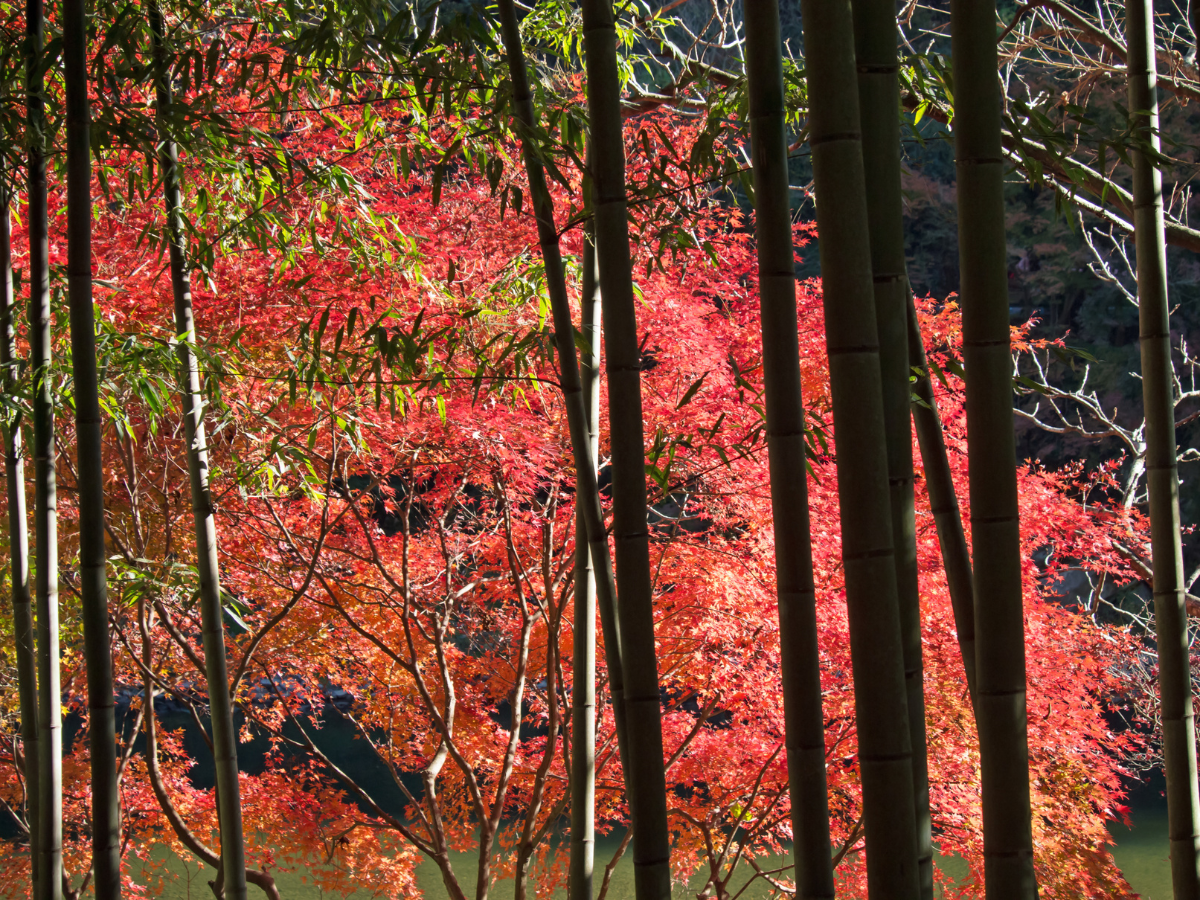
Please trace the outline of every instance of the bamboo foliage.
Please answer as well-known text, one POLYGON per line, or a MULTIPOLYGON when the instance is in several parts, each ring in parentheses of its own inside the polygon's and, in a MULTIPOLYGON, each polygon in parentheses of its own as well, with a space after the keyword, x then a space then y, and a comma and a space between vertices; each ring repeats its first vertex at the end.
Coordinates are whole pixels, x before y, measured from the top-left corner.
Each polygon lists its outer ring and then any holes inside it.
POLYGON ((172 94, 168 78, 163 19, 158 3, 150 3, 149 14, 157 70, 156 91, 159 134, 159 162, 163 180, 173 298, 179 386, 187 454, 206 677, 209 699, 220 828, 223 891, 228 900, 244 900, 247 892, 245 856, 237 754, 237 737, 228 679, 215 516, 209 480, 209 466, 200 379, 195 351, 196 335, 183 220, 181 176, 176 142, 166 133, 166 123, 172 111, 172 94))
POLYGON ((921 898, 933 900, 932 827, 929 804, 929 788, 914 501, 907 323, 908 290, 901 200, 898 41, 894 5, 890 0, 856 0, 853 4, 859 93, 876 321, 878 330, 893 538, 911 747, 921 898))
MULTIPOLYGON (((26 798, 26 823, 28 828, 33 896, 40 896, 36 877, 37 873, 39 828, 39 775, 37 693, 34 626, 30 586, 30 574, 21 413, 5 411, 2 434, 9 521, 10 582, 20 718, 20 726, 26 798)), ((10 217, 10 191, 4 169, 0 167, 0 349, 0 390, 8 397, 16 397, 18 378, 10 217)))
POLYGON ((41 0, 29 0, 26 10, 26 91, 28 146, 29 321, 30 367, 32 380, 33 454, 35 487, 34 544, 38 706, 38 763, 39 787, 37 799, 38 847, 35 880, 42 900, 59 900, 62 896, 63 872, 62 849, 62 746, 59 657, 57 529, 57 495, 54 435, 55 423, 51 358, 53 321, 50 292, 46 164, 46 129, 44 83, 44 12, 41 0))
POLYGON ((994 4, 951 0, 951 31, 956 110, 953 126, 956 154, 959 250, 966 399, 976 633, 976 707, 980 741, 986 890, 989 898, 1015 900, 1036 896, 1030 812, 1020 533, 1017 493, 1003 187, 1005 168, 1001 143, 1001 92, 998 78, 994 4))
POLYGON ((639 348, 633 290, 627 214, 624 147, 615 19, 610 0, 583 0, 581 7, 586 68, 593 188, 591 205, 595 221, 604 335, 612 463, 616 577, 620 601, 620 626, 625 679, 625 700, 629 801, 633 832, 635 892, 638 900, 655 900, 670 897, 670 850, 659 689, 653 616, 639 348))
POLYGON ((62 24, 67 133, 67 268, 73 377, 75 393, 80 550, 79 575, 89 714, 88 724, 92 795, 92 875, 97 900, 113 900, 121 895, 120 799, 118 795, 114 689, 108 621, 101 423, 92 290, 90 116, 88 90, 86 0, 64 0, 62 24))
MULTIPOLYGON (((581 505, 577 503, 575 529, 573 671, 572 685, 571 836, 569 867, 569 900, 589 900, 593 897, 596 715, 596 575, 586 539, 587 528, 581 505)), ((582 260, 581 299, 581 334, 587 349, 580 362, 581 389, 590 458, 596 460, 599 450, 599 370, 600 330, 594 239, 590 225, 585 235, 582 260)))
POLYGON ((834 898, 825 758, 825 746, 807 480, 805 419, 801 383, 795 285, 795 260, 789 198, 781 29, 777 0, 762 0, 745 6, 746 66, 753 159, 768 450, 775 545, 787 757, 798 899, 834 898))
POLYGON ((837 435, 837 473, 862 785, 868 881, 871 896, 899 900, 919 896, 911 751, 892 535, 884 415, 861 138, 852 13, 848 0, 804 0, 802 7, 808 83, 810 142, 817 196, 817 217, 834 423, 837 435))
POLYGON ((1173 891, 1176 900, 1200 899, 1200 798, 1197 791, 1196 747, 1181 537, 1175 425, 1175 393, 1171 349, 1161 172, 1155 166, 1160 147, 1152 0, 1126 0, 1128 96, 1135 144, 1133 156, 1133 195, 1143 394, 1146 422, 1146 462, 1151 531, 1154 603, 1159 667, 1159 681, 1168 808, 1168 823, 1173 891))

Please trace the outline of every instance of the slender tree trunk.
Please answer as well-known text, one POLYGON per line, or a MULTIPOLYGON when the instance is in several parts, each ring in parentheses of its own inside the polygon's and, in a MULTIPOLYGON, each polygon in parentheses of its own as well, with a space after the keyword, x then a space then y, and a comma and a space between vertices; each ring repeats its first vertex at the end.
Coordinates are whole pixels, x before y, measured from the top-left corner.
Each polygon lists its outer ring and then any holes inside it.
POLYGON ((972 0, 951 0, 951 27, 955 104, 954 131, 957 175, 959 251, 963 321, 971 521, 974 547, 973 572, 977 634, 977 720, 980 738, 986 891, 991 900, 1018 900, 1036 896, 1030 812, 1020 534, 1017 496, 1003 189, 1005 164, 1001 144, 1001 99, 997 68, 995 4, 972 0))
POLYGON ((97 900, 112 900, 121 896, 120 803, 117 780, 117 752, 112 664, 108 622, 101 429, 91 273, 91 177, 87 51, 86 0, 64 0, 62 24, 67 133, 67 193, 68 293, 76 415, 82 617, 89 706, 89 744, 91 760, 93 877, 97 900))
MULTIPOLYGON (((156 722, 153 706, 155 694, 153 671, 152 644, 150 633, 153 612, 144 598, 140 598, 137 607, 138 624, 141 637, 141 652, 144 713, 142 721, 145 742, 143 751, 149 783, 162 811, 180 843, 196 856, 199 861, 218 872, 218 881, 222 878, 220 857, 203 843, 188 826, 171 800, 159 769, 156 722)), ((248 880, 262 889, 268 900, 281 900, 274 878, 268 872, 252 869, 247 871, 248 880)))
POLYGON ((34 565, 36 619, 38 707, 38 860, 36 880, 42 900, 61 900, 63 877, 62 840, 62 800, 61 695, 59 661, 57 526, 57 498, 55 461, 53 376, 51 366, 53 320, 49 285, 47 192, 45 148, 47 139, 44 101, 44 12, 41 0, 29 0, 27 7, 27 33, 26 84, 29 145, 28 184, 29 280, 29 333, 33 398, 33 455, 35 472, 34 565))
POLYGON ((625 760, 631 767, 628 796, 633 829, 635 892, 637 900, 665 900, 670 897, 670 850, 649 548, 639 345, 634 301, 627 214, 624 147, 614 14, 611 0, 582 0, 582 13, 590 126, 593 196, 608 388, 613 484, 616 575, 620 599, 620 624, 625 680, 626 730, 629 742, 625 760))
POLYGON ((811 142, 816 191, 822 279, 837 455, 838 484, 862 785, 869 893, 872 898, 900 900, 919 897, 911 750, 890 507, 884 414, 860 128, 852 13, 848 0, 802 0, 811 142))
POLYGON ((801 383, 795 286, 795 257, 789 198, 781 28, 777 0, 763 0, 745 5, 746 57, 756 210, 756 228, 766 400, 767 435, 773 518, 787 756, 798 900, 834 897, 825 758, 825 744, 807 480, 805 417, 801 383))
MULTIPOLYGON (((586 539, 586 527, 581 506, 577 502, 575 523, 574 602, 572 708, 571 835, 569 870, 569 900, 593 900, 596 709, 596 578, 586 539)), ((581 362, 581 387, 590 455, 593 460, 598 458, 600 310, 597 300, 596 259, 592 230, 589 225, 584 238, 581 295, 581 333, 589 348, 581 362)))
MULTIPOLYGON (((8 509, 11 594, 26 795, 26 820, 29 827, 31 876, 34 897, 40 896, 36 879, 39 843, 39 782, 37 687, 33 615, 31 601, 29 555, 22 441, 22 415, 15 413, 6 417, 3 433, 8 509)), ((0 273, 3 279, 0 290, 0 384, 5 395, 15 396, 18 389, 18 369, 14 311, 10 218, 10 195, 2 165, 0 165, 0 273)))
POLYGON ((220 830, 224 893, 227 900, 244 900, 247 891, 245 856, 237 754, 237 730, 235 726, 228 679, 215 517, 209 481, 209 468, 199 372, 194 350, 196 335, 182 212, 181 176, 176 143, 165 133, 172 103, 162 15, 157 2, 150 3, 149 13, 158 77, 156 87, 159 135, 159 162, 163 178, 179 372, 179 389, 187 451, 207 684, 209 696, 220 830))
POLYGON ((1168 823, 1174 900, 1200 899, 1200 801, 1197 790, 1196 748, 1181 538, 1174 405, 1174 375, 1171 351, 1161 174, 1153 159, 1160 151, 1159 119, 1152 0, 1126 0, 1129 108, 1138 149, 1133 152, 1133 186, 1143 392, 1147 443, 1146 463, 1151 529, 1154 604, 1159 664, 1159 681, 1168 805, 1168 823))
MULTIPOLYGON (((499 0, 498 6, 513 86, 513 103, 519 129, 523 132, 522 147, 547 281, 560 369, 560 378, 577 476, 576 508, 581 508, 596 586, 618 745, 628 793, 632 792, 627 733, 622 642, 615 585, 598 486, 596 457, 589 431, 599 423, 589 426, 584 392, 574 341, 574 332, 553 209, 534 136, 535 121, 515 7, 512 0, 499 0)), ((600 352, 598 342, 593 351, 600 352)))
POLYGON ((976 689, 976 650, 974 600, 970 554, 965 537, 959 505, 948 460, 948 455, 912 295, 910 290, 907 301, 909 357, 913 366, 919 370, 912 393, 921 401, 912 403, 912 412, 921 453, 927 492, 937 531, 969 694, 974 709, 976 689))
POLYGON ((900 174, 900 108, 896 21, 894 0, 854 0, 854 13, 860 108, 876 317, 879 339, 892 526, 910 734, 921 895, 922 900, 933 900, 933 864, 920 614, 914 508, 910 374, 907 332, 907 282, 900 174))

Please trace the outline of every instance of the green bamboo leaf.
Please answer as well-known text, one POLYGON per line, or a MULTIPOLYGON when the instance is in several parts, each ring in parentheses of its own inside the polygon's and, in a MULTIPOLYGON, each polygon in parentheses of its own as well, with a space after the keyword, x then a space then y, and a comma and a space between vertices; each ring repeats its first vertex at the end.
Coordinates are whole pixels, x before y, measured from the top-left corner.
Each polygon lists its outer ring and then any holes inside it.
POLYGON ((704 372, 696 381, 692 383, 676 406, 677 410, 682 408, 688 404, 694 398, 701 388, 708 373, 704 372))

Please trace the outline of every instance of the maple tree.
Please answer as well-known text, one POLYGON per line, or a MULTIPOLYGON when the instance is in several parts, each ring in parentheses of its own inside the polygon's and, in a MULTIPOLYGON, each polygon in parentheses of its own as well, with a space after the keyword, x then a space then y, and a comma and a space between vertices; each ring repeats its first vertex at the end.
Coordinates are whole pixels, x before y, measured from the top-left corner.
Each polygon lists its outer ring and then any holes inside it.
MULTIPOLYGON (((399 148, 458 139, 464 123, 447 118, 413 123, 402 109, 371 113, 378 143, 366 152, 334 119, 293 107, 281 146, 296 161, 336 160, 344 179, 259 196, 198 154, 184 157, 190 219, 213 256, 195 286, 198 340, 214 434, 210 449, 230 627, 225 638, 244 740, 265 734, 271 747, 260 774, 241 776, 249 865, 265 875, 303 866, 326 891, 410 895, 421 854, 435 862, 450 896, 483 898, 502 875, 539 894, 565 877, 554 835, 569 802, 574 476, 532 220, 514 198, 529 194, 511 145, 499 138, 488 148, 501 172, 476 159, 438 178, 384 165, 399 148), (386 768, 405 801, 392 806, 323 746, 320 716, 334 687, 350 697, 338 711, 386 768), (218 233, 265 201, 267 242, 218 233), (475 884, 463 884, 450 853, 471 849, 481 862, 475 884)), ((726 897, 738 869, 785 886, 791 876, 766 864, 791 839, 765 440, 756 250, 736 207, 689 196, 684 222, 693 243, 661 256, 647 243, 636 260, 642 308, 641 359, 651 507, 654 608, 674 877, 702 871, 713 896, 726 897)), ((130 707, 119 749, 126 889, 157 841, 188 857, 217 831, 214 795, 193 785, 180 734, 158 729, 158 764, 134 750, 156 691, 202 716, 206 707, 201 630, 195 606, 184 444, 175 427, 169 277, 150 235, 162 229, 158 205, 135 198, 98 209, 94 239, 100 336, 115 673, 130 707)), ((1136 515, 1083 506, 1074 499, 1081 475, 1019 470, 1029 669, 1036 867, 1046 897, 1120 896, 1128 891, 1107 853, 1106 821, 1118 817, 1120 758, 1135 739, 1112 731, 1104 713, 1122 686, 1108 660, 1137 652, 1133 637, 1052 601, 1053 574, 1070 559, 1119 579, 1132 574, 1110 535, 1145 531, 1136 515), (1052 544, 1056 553, 1043 571, 1032 552, 1052 544)), ((849 893, 863 891, 859 770, 834 468, 838 440, 827 421, 830 404, 819 282, 798 291, 801 376, 813 428, 811 501, 832 830, 839 875, 849 893)), ((973 866, 963 896, 982 881, 978 746, 926 487, 916 480, 932 816, 941 852, 962 854, 973 866)), ((921 322, 946 380, 938 396, 960 495, 966 480, 962 382, 953 374, 961 340, 954 304, 924 303, 921 322)), ((76 474, 63 453, 64 694, 82 714, 77 619, 76 474)), ((704 137, 698 123, 665 111, 626 125, 634 183, 704 137)), ((66 759, 66 867, 76 887, 86 869, 88 750, 78 739, 66 759)), ((598 734, 596 813, 603 831, 628 821, 610 703, 602 703, 598 734)), ((580 172, 560 160, 565 184, 554 183, 565 253, 582 258, 582 227, 572 219, 580 172)), ((0 793, 19 817, 23 799, 16 743, 6 741, 0 793)), ((20 896, 28 858, 18 841, 0 848, 5 890, 20 896)), ((236 93, 229 101, 260 129, 273 118, 236 93)), ((15 266, 27 266, 25 225, 14 228, 15 266)), ((51 264, 62 269, 62 222, 54 217, 51 264)), ((107 171, 138 163, 114 150, 107 171)), ((70 423, 58 423, 61 447, 74 442, 70 423)), ((652 204, 635 212, 653 228, 652 204)), ((17 708, 6 682, 5 712, 17 708)))

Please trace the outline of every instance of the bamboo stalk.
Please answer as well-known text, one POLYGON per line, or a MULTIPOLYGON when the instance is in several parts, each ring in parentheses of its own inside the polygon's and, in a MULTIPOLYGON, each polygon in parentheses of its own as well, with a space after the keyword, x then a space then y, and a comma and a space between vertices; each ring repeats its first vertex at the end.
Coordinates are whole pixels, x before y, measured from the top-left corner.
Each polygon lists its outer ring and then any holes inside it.
POLYGON ((57 508, 54 432, 55 426, 52 363, 52 316, 49 282, 49 259, 46 166, 46 128, 44 86, 44 12, 42 0, 27 0, 26 100, 29 141, 28 153, 29 319, 30 365, 33 382, 33 446, 35 493, 34 532, 34 580, 37 650, 39 792, 37 802, 39 823, 37 881, 40 900, 61 900, 63 876, 62 839, 61 695, 58 608, 57 508))
POLYGON ((200 379, 195 351, 196 335, 182 208, 181 174, 176 143, 165 131, 172 107, 163 19, 158 2, 150 2, 148 11, 157 70, 156 89, 160 168, 162 173, 173 296, 179 387, 187 455, 199 589, 205 669, 209 699, 220 828, 220 844, 224 895, 231 900, 244 900, 247 894, 246 867, 237 753, 237 731, 234 721, 227 667, 215 516, 209 480, 209 466, 200 379))
POLYGON ((912 759, 890 506, 886 431, 872 273, 872 261, 861 139, 852 13, 848 0, 802 0, 808 84, 810 139, 816 189, 823 293, 837 455, 838 486, 862 784, 868 882, 870 895, 900 900, 919 897, 912 759))
POLYGON ((909 358, 917 373, 913 393, 919 401, 912 404, 912 413, 920 449, 926 486, 937 532, 969 694, 974 709, 976 692, 976 652, 974 596, 970 555, 964 532, 959 504, 949 464, 944 435, 928 370, 928 364, 911 291, 907 300, 909 358))
POLYGON ((989 899, 1017 900, 1037 896, 1033 863, 1028 756, 1020 530, 1017 493, 1003 186, 1005 167, 1001 142, 1001 101, 996 44, 995 5, 974 0, 951 0, 951 35, 956 108, 953 126, 956 153, 959 249, 966 399, 976 632, 977 718, 980 739, 986 888, 989 899))
MULTIPOLYGON (((143 755, 146 761, 148 781, 163 813, 180 843, 196 856, 199 861, 218 872, 217 881, 208 883, 215 888, 223 877, 220 857, 200 840, 183 819, 170 797, 159 767, 156 720, 153 704, 155 695, 154 674, 150 630, 154 613, 144 597, 139 599, 137 607, 138 624, 141 638, 141 662, 143 693, 143 711, 142 726, 144 738, 143 755)), ((262 889, 268 900, 281 900, 274 878, 266 871, 249 869, 246 874, 249 881, 262 889)))
POLYGON ((120 800, 117 781, 117 747, 111 647, 109 641, 104 518, 102 438, 92 290, 90 116, 88 92, 86 0, 64 0, 62 23, 67 132, 67 267, 73 378, 75 391, 80 553, 79 575, 88 694, 92 805, 92 868, 96 900, 114 900, 121 895, 120 800))
MULTIPOLYGON (((629 743, 626 719, 623 654, 616 590, 598 487, 596 458, 591 437, 566 287, 566 280, 554 218, 553 203, 546 186, 545 175, 533 138, 535 118, 513 0, 499 0, 498 4, 513 86, 513 103, 522 137, 522 148, 546 275, 559 362, 559 373, 577 477, 576 502, 584 521, 589 555, 592 559, 619 750, 628 790, 630 774, 627 755, 629 743)), ((598 430, 598 417, 592 420, 598 430)), ((598 353, 598 341, 592 348, 598 353)))
POLYGON ((825 743, 807 479, 805 415, 801 381, 795 287, 795 256, 789 198, 781 26, 777 0, 762 0, 745 6, 746 67, 752 147, 768 449, 772 503, 786 742, 796 876, 796 897, 803 900, 834 897, 825 756, 825 743))
MULTIPOLYGON (((40 896, 36 878, 39 842, 39 773, 36 654, 30 584, 30 571, 21 412, 5 414, 3 434, 8 510, 11 595, 26 796, 26 816, 29 829, 32 895, 40 896)), ((11 197, 4 170, 0 163, 0 272, 3 280, 0 286, 0 388, 9 397, 17 396, 18 376, 10 218, 11 197)))
MULTIPOLYGON (((572 712, 571 835, 569 869, 569 900, 592 900, 593 888, 595 836, 594 832, 596 713, 596 578, 586 539, 586 526, 581 505, 576 502, 576 546, 575 550, 572 712)), ((581 390, 591 459, 597 459, 599 450, 599 371, 600 329, 594 241, 590 225, 585 232, 582 264, 581 307, 581 333, 588 348, 581 361, 581 390)))
POLYGON ((1172 362, 1161 175, 1154 158, 1160 153, 1159 119, 1152 0, 1126 0, 1128 99, 1136 146, 1133 152, 1133 196, 1143 390, 1147 444, 1146 467, 1150 516, 1154 606, 1156 624, 1172 882, 1175 900, 1200 899, 1200 798, 1197 791, 1196 747, 1180 522, 1175 415, 1174 371, 1172 362))
POLYGON ((613 482, 614 534, 625 694, 629 803, 632 822, 636 900, 665 900, 670 897, 670 847, 650 565, 639 346, 633 288, 626 202, 624 142, 614 14, 610 0, 583 0, 581 5, 587 81, 594 212, 601 293, 613 482))
POLYGON ((891 0, 855 0, 853 5, 862 137, 876 317, 879 341, 892 526, 912 760, 921 897, 926 900, 933 898, 933 863, 921 632, 921 617, 916 548, 907 320, 908 281, 906 269, 900 173, 900 105, 895 7, 891 0))

